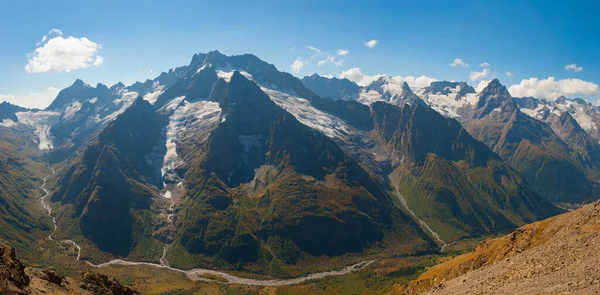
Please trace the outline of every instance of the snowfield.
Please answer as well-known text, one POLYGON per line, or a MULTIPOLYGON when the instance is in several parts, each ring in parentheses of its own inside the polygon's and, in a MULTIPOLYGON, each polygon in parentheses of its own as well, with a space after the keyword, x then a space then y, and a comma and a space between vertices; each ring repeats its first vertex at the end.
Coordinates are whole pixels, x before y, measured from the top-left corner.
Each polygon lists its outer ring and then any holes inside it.
POLYGON ((317 109, 307 100, 299 97, 294 93, 287 93, 262 87, 260 88, 278 105, 296 117, 303 124, 319 131, 331 138, 338 138, 343 139, 347 137, 347 135, 353 132, 353 128, 351 127, 342 120, 334 116, 317 109))

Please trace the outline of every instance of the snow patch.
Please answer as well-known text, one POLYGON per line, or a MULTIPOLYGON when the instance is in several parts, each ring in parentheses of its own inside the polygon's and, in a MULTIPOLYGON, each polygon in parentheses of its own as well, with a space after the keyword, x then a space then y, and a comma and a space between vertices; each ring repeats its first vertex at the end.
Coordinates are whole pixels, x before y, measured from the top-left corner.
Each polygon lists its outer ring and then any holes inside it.
POLYGON ((146 93, 143 97, 143 99, 147 101, 151 104, 154 104, 157 100, 160 95, 164 92, 164 85, 159 85, 161 84, 157 81, 153 83, 153 87, 151 92, 146 93))
POLYGON ((138 93, 133 91, 127 91, 123 89, 119 92, 121 92, 121 96, 113 101, 114 104, 118 106, 119 105, 121 106, 118 110, 108 115, 102 119, 99 119, 99 117, 96 117, 96 122, 100 121, 104 123, 114 120, 117 116, 124 112, 138 97, 138 93))
POLYGON ((385 100, 380 93, 374 90, 367 91, 363 89, 361 91, 357 100, 359 102, 366 105, 369 105, 377 101, 385 101, 385 100))
POLYGON ((82 106, 81 102, 77 101, 73 101, 64 111, 62 116, 62 120, 65 121, 67 121, 73 118, 77 112, 79 112, 82 106))
POLYGON ((93 98, 88 100, 89 103, 94 104, 97 102, 97 97, 95 97, 93 98))
POLYGON ((0 126, 7 127, 5 128, 9 128, 13 127, 17 125, 18 124, 10 119, 4 119, 0 124, 0 126))
POLYGON ((216 68, 216 72, 218 77, 223 79, 227 82, 230 82, 232 76, 235 71, 237 71, 249 80, 253 81, 254 79, 252 75, 245 71, 241 69, 234 68, 231 64, 227 64, 223 66, 219 66, 216 68))

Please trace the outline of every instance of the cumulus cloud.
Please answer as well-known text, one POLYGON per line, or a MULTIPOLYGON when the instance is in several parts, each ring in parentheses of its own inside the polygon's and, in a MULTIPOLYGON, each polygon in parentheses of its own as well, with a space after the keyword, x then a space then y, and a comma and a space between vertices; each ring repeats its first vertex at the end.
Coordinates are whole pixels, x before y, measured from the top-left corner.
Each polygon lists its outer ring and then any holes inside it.
POLYGON ((385 75, 377 75, 371 76, 363 74, 360 68, 356 67, 342 72, 339 75, 340 78, 345 78, 356 83, 357 84, 361 86, 366 86, 370 84, 372 82, 385 75))
POLYGON ((57 36, 62 36, 63 32, 59 29, 50 29, 46 36, 45 34, 40 41, 36 43, 36 46, 39 46, 48 40, 48 36, 52 36, 50 37, 57 36))
POLYGON ((565 66, 565 71, 569 71, 580 72, 584 69, 583 68, 582 66, 577 66, 577 64, 573 63, 574 64, 569 64, 565 66))
POLYGON ((484 68, 483 71, 479 72, 475 71, 471 71, 469 77, 473 82, 477 80, 480 80, 486 78, 489 74, 489 70, 488 68, 484 68))
POLYGON ((491 66, 491 64, 487 62, 483 62, 485 63, 482 63, 481 62, 480 67, 485 68, 487 68, 491 66))
POLYGON ((38 108, 42 109, 46 107, 54 100, 60 90, 54 87, 49 87, 41 91, 35 92, 30 92, 26 94, 20 95, 4 95, 0 94, 0 102, 5 101, 17 105, 24 107, 31 108, 38 108))
POLYGON ((399 82, 401 83, 401 84, 405 82, 411 87, 422 88, 430 86, 431 83, 437 81, 436 79, 423 75, 418 77, 410 76, 403 77, 401 76, 396 76, 392 78, 399 82))
POLYGON ((453 67, 469 67, 469 65, 464 62, 463 61, 461 58, 455 58, 453 62, 450 65, 453 67))
MULTIPOLYGON (((316 62, 317 66, 322 66, 328 63, 330 63, 338 67, 344 64, 344 60, 335 57, 335 56, 327 52, 324 52, 314 46, 308 45, 307 48, 313 52, 310 57, 304 58, 300 57, 293 62, 290 67, 294 73, 298 73, 306 66, 310 64, 314 61, 319 57, 323 55, 325 56, 325 58, 316 62)), ((345 55, 349 52, 343 49, 340 49, 336 52, 341 56, 345 55), (340 54, 340 51, 346 51, 342 54, 340 54)))
MULTIPOLYGON (((340 78, 345 78, 356 83, 361 86, 367 86, 374 81, 387 75, 382 74, 378 74, 370 76, 363 74, 359 67, 355 67, 341 73, 339 75, 340 78)), ((398 75, 391 78, 401 83, 407 82, 410 87, 416 87, 420 88, 429 86, 433 82, 437 80, 423 75, 418 77, 410 76, 402 76, 398 75)))
POLYGON ((290 66, 290 67, 293 73, 299 73, 302 69, 304 66, 304 62, 301 58, 297 58, 290 66))
POLYGON ((370 40, 364 43, 368 48, 373 48, 380 42, 377 40, 373 39, 371 40, 370 40))
POLYGON ((72 36, 65 38, 62 36, 62 32, 58 29, 53 29, 49 31, 48 36, 45 35, 38 44, 39 47, 33 52, 28 55, 28 63, 25 67, 25 70, 30 73, 35 73, 55 71, 60 72, 68 72, 79 69, 100 66, 103 62, 103 58, 99 54, 99 50, 103 47, 85 37, 77 38, 72 36))
POLYGON ((578 79, 567 79, 557 80, 553 77, 549 77, 546 79, 531 78, 522 80, 519 84, 511 86, 509 90, 512 96, 519 97, 523 97, 530 96, 549 99, 554 99, 560 96, 588 95, 597 96, 600 94, 600 88, 596 83, 585 81, 578 79))
POLYGON ((326 74, 328 75, 323 75, 323 77, 330 79, 334 78, 334 76, 330 74, 326 74))
POLYGON ((491 80, 481 80, 475 88, 476 92, 481 92, 486 86, 487 88, 487 86, 491 80))
POLYGON ((511 72, 507 71, 505 73, 508 77, 512 77, 513 74, 511 72))
POLYGON ((338 49, 337 52, 338 55, 341 56, 346 56, 349 52, 348 50, 342 49, 338 49))

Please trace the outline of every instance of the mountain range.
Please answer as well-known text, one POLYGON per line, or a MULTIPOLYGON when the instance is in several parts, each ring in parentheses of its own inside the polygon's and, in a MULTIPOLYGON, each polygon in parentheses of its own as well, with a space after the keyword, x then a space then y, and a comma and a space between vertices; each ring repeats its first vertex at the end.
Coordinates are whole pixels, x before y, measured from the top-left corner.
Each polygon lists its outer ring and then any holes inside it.
MULTIPOLYGON (((299 79, 252 55, 227 56, 216 51, 194 55, 189 64, 162 73, 154 79, 128 85, 118 83, 110 87, 100 84, 93 87, 80 80, 62 90, 46 110, 31 110, 0 103, 0 164, 0 186, 3 192, 0 222, 19 232, 31 228, 30 241, 39 235, 33 228, 52 232, 50 222, 26 209, 35 207, 32 193, 45 175, 41 172, 47 163, 56 170, 49 199, 56 221, 55 238, 68 239, 80 247, 81 259, 98 264, 112 257, 156 263, 185 269, 199 267, 221 268, 284 277, 304 273, 312 262, 338 257, 360 258, 387 255, 405 256, 438 253, 451 242, 504 232, 564 212, 558 206, 598 200, 600 140, 596 122, 600 123, 600 110, 583 100, 560 98, 553 102, 532 98, 514 98, 496 78, 479 93, 465 82, 438 81, 425 88, 411 88, 408 83, 389 77, 380 77, 364 88, 346 79, 320 77, 316 74, 299 79)), ((1 237, 11 242, 11 235, 1 237)))

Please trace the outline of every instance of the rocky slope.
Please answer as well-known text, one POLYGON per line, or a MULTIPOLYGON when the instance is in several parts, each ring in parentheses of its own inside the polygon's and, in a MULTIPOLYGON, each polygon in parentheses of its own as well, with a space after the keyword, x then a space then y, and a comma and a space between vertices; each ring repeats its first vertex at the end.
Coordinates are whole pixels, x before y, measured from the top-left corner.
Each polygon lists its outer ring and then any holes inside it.
POLYGON ((41 294, 56 295, 93 295, 134 295, 139 293, 113 279, 111 279, 104 275, 87 272, 76 278, 69 278, 61 275, 51 268, 42 269, 27 267, 17 259, 13 248, 5 244, 0 242, 0 294, 5 295, 37 295, 41 294))
POLYGON ((470 253, 465 254, 433 267, 409 284, 404 293, 409 294, 597 294, 600 290, 600 252, 596 250, 600 245, 600 202, 595 202, 582 208, 542 221, 527 225, 504 237, 485 241, 470 253))

